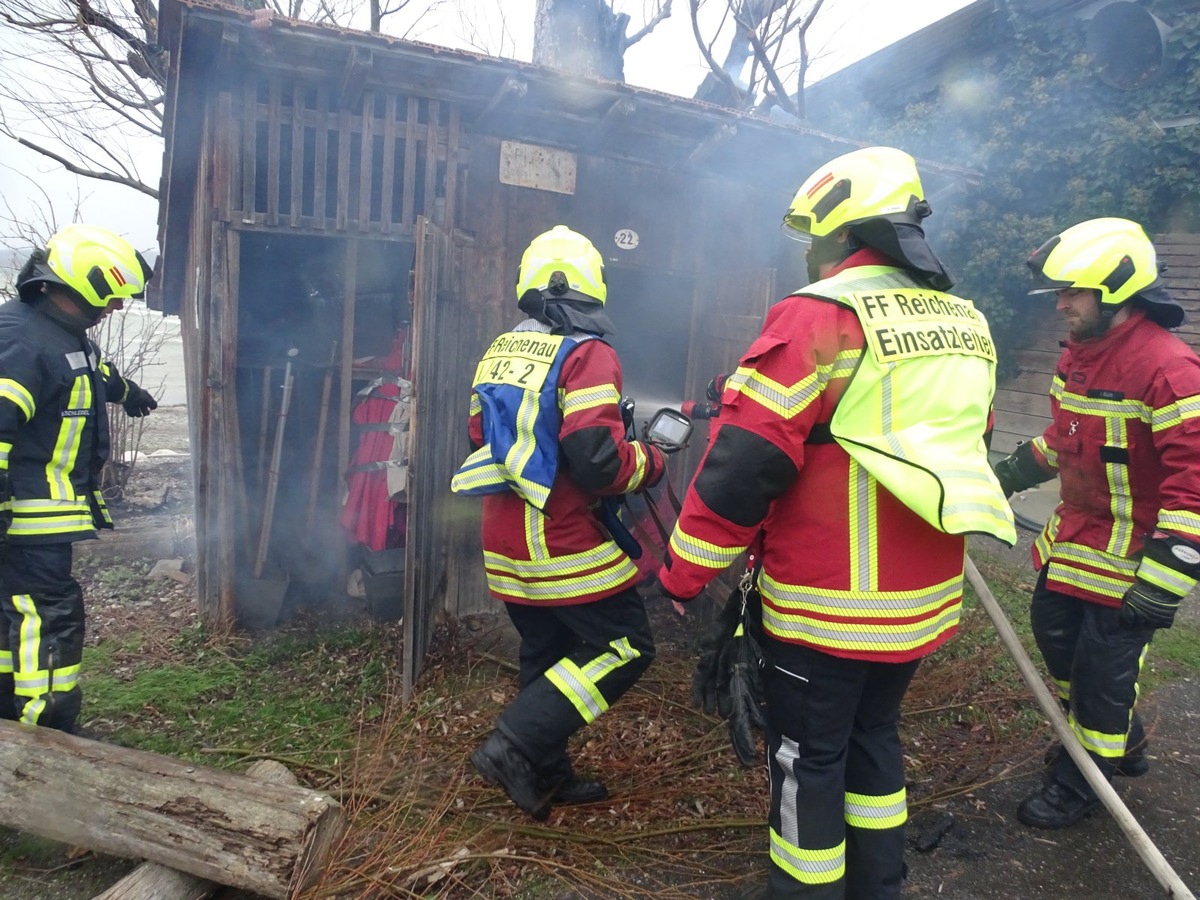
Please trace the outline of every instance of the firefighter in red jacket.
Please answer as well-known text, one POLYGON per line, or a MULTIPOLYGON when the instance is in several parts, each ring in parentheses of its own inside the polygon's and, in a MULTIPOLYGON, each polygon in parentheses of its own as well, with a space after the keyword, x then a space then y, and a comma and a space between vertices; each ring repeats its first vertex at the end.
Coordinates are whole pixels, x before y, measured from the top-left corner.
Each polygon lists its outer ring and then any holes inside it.
MULTIPOLYGON (((1171 627, 1179 603, 1200 577, 1200 357, 1167 330, 1183 324, 1184 310, 1170 298, 1160 279, 1154 247, 1139 224, 1115 217, 1085 221, 1050 239, 1028 259, 1037 292, 1054 292, 1070 332, 1050 389, 1052 422, 1046 431, 995 466, 1007 495, 1059 475, 1062 500, 1033 547, 1033 562, 1039 574, 1030 605, 1033 632, 1074 732, 1106 778, 1148 771, 1143 727, 1135 711, 1139 674, 1155 629, 1171 627)), ((1069 755, 1057 746, 1046 756, 1053 767, 1045 786, 1022 802, 1017 815, 1024 824, 1045 829, 1074 825, 1100 803, 1069 755)))
POLYGON ((988 464, 984 440, 994 387, 995 352, 986 322, 970 302, 945 292, 953 283, 924 238, 920 222, 929 212, 913 157, 894 148, 876 147, 852 152, 821 167, 800 187, 784 220, 785 227, 812 242, 806 256, 812 284, 777 304, 726 385, 719 418, 670 542, 667 564, 659 573, 662 590, 675 600, 688 601, 757 539, 760 543, 765 712, 771 791, 769 896, 773 898, 893 898, 900 894, 906 817, 905 780, 897 727, 900 703, 920 659, 954 635, 960 615, 966 533, 983 532, 1014 542, 1012 515, 988 464))
POLYGON ((627 440, 620 407, 622 375, 616 352, 601 337, 614 330, 604 310, 606 295, 602 257, 587 238, 561 225, 535 238, 523 255, 516 284, 519 309, 529 317, 494 341, 478 365, 474 378, 469 429, 473 451, 452 480, 455 493, 483 495, 482 543, 489 591, 504 603, 520 638, 520 693, 502 713, 487 741, 470 756, 474 767, 490 782, 500 784, 515 804, 538 820, 547 818, 551 803, 595 802, 608 796, 604 783, 576 775, 567 753, 568 737, 612 706, 638 679, 654 659, 655 648, 647 615, 636 587, 637 568, 597 516, 604 499, 651 487, 665 472, 662 451, 646 442, 627 440))

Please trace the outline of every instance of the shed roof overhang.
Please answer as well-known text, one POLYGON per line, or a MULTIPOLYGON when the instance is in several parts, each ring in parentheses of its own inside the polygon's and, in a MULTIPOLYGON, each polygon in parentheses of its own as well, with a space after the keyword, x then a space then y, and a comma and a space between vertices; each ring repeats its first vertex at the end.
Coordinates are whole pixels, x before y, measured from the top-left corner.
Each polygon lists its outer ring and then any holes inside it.
MULTIPOLYGON (((165 0, 161 7, 160 40, 169 48, 187 45, 202 52, 171 59, 173 69, 182 64, 186 78, 189 63, 223 51, 229 65, 222 64, 222 77, 231 78, 244 69, 275 69, 337 85, 347 106, 364 90, 386 89, 459 104, 468 132, 534 143, 581 153, 719 177, 786 191, 808 174, 814 164, 864 144, 794 122, 784 122, 626 84, 576 76, 540 66, 376 34, 305 23, 270 15, 268 10, 247 11, 204 0, 165 0)), ((922 159, 922 173, 936 180, 975 180, 976 172, 922 159)))

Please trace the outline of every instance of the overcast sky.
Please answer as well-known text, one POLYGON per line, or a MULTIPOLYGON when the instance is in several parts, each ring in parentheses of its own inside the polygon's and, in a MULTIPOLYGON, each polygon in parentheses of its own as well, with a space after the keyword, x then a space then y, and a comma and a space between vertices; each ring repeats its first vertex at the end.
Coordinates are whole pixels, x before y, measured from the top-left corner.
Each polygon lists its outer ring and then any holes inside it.
MULTIPOLYGON (((154 250, 157 232, 157 202, 139 192, 70 175, 51 161, 0 136, 0 200, 13 210, 39 209, 46 204, 38 184, 53 198, 57 223, 66 225, 78 203, 84 220, 120 231, 142 250, 154 250)), ((810 51, 823 54, 813 65, 814 73, 831 70, 884 46, 968 4, 971 0, 827 0, 809 43, 810 51)), ((410 35, 424 41, 528 60, 531 54, 534 0, 489 0, 461 0, 435 21, 429 18, 417 24, 410 35)), ((627 52, 625 69, 627 83, 690 97, 707 71, 695 45, 686 4, 676 0, 677 11, 651 34, 627 52)), ((137 152, 144 181, 155 183, 161 160, 161 143, 145 140, 137 152)), ((631 31, 641 27, 640 2, 626 2, 616 7, 632 15, 631 31)), ((15 78, 14 64, 0 61, 0 78, 15 78)), ((20 121, 20 110, 2 109, 9 122, 20 121)), ((11 45, 12 35, 0 24, 0 39, 11 45)), ((808 173, 797 172, 798 181, 808 173)))

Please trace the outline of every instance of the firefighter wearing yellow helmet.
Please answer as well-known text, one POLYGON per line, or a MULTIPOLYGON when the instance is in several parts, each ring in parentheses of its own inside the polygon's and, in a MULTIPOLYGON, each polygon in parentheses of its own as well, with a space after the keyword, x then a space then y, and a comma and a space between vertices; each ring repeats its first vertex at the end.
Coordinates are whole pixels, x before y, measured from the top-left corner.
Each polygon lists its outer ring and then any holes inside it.
MULTIPOLYGON (((1032 630, 1076 736, 1105 775, 1139 776, 1149 770, 1144 729, 1135 708, 1139 676, 1154 630, 1172 626, 1178 605, 1200 577, 1200 432, 1194 427, 1200 403, 1200 360, 1185 343, 1166 331, 1183 323, 1185 313, 1164 288, 1152 242, 1139 224, 1117 217, 1082 222, 1045 241, 1026 261, 1033 277, 1032 294, 1054 293, 1069 335, 1050 388, 1052 422, 1043 433, 997 464, 996 471, 1007 495, 1059 476, 1061 501, 1035 543, 1032 557, 1038 576, 1031 603, 1032 630)), ((1100 804, 1070 756, 1056 744, 1046 756, 1051 769, 1044 786, 1019 804, 1018 819, 1034 828, 1059 828, 1075 824, 1100 804)))
POLYGON ((110 451, 106 402, 122 403, 128 415, 144 416, 157 406, 152 396, 109 364, 86 331, 129 299, 143 296, 152 270, 126 240, 103 228, 73 224, 57 231, 44 248, 35 249, 17 276, 18 297, 0 306, 0 547, 0 717, 74 732, 82 700, 78 684, 84 634, 84 601, 79 584, 72 576, 72 543, 96 537, 96 529, 113 527, 96 481, 110 451))
POLYGON ((516 282, 518 308, 528 317, 493 341, 476 367, 470 404, 469 435, 474 449, 452 480, 454 492, 483 497, 482 538, 487 583, 492 596, 503 603, 520 636, 520 692, 500 716, 489 739, 471 755, 472 763, 488 782, 499 784, 517 806, 539 821, 547 817, 552 803, 594 802, 608 796, 603 782, 576 774, 567 753, 568 737, 603 713, 636 682, 655 656, 654 641, 637 587, 638 572, 629 555, 595 515, 600 500, 651 487, 665 471, 662 451, 647 442, 627 440, 620 407, 623 374, 615 351, 602 337, 614 330, 603 308, 607 298, 602 256, 587 238, 561 224, 534 238, 522 256, 516 282))
POLYGON ((987 323, 970 301, 946 292, 951 280, 925 239, 921 221, 931 213, 912 157, 896 148, 874 147, 849 153, 818 168, 801 186, 784 217, 785 228, 810 242, 808 261, 813 281, 775 305, 727 384, 706 455, 687 495, 658 579, 665 594, 685 603, 747 550, 757 548, 763 649, 766 737, 771 789, 769 896, 790 898, 899 897, 904 865, 905 777, 897 729, 900 703, 920 659, 954 635, 960 616, 966 535, 984 532, 1011 543, 1016 539, 1011 512, 988 464, 984 441, 994 389, 995 351, 987 323))

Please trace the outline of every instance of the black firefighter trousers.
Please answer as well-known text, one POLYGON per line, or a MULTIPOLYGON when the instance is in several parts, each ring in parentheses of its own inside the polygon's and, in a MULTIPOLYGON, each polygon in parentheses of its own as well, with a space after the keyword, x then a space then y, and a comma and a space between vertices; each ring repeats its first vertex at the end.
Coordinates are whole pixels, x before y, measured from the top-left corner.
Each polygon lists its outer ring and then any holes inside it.
POLYGON ((541 776, 549 780, 569 779, 574 772, 566 750, 570 736, 599 716, 634 685, 656 656, 653 637, 644 605, 635 587, 606 598, 578 605, 544 607, 507 603, 507 611, 520 637, 520 692, 499 718, 496 727, 528 757, 541 776))
POLYGON ((889 900, 900 896, 907 814, 903 760, 898 731, 900 704, 920 661, 885 663, 839 658, 809 648, 769 639, 763 650, 768 660, 764 680, 767 708, 768 761, 771 787, 769 897, 811 900, 889 900))
POLYGON ((0 553, 0 717, 74 732, 82 697, 78 682, 85 632, 83 593, 79 584, 72 575, 73 543, 10 545, 0 553))
MULTIPOLYGON (((1031 601, 1031 621, 1034 637, 1077 737, 1109 781, 1128 746, 1132 748, 1144 741, 1144 728, 1134 709, 1139 694, 1138 679, 1154 629, 1126 627, 1119 622, 1119 608, 1103 606, 1046 588, 1046 568, 1042 568, 1031 601)), ((1052 777, 1087 799, 1096 795, 1068 753, 1061 753, 1052 777)))

